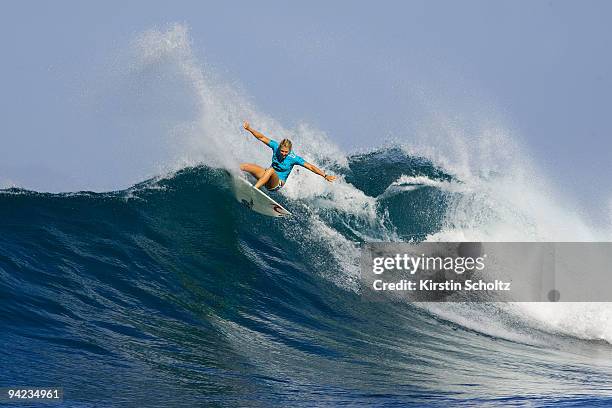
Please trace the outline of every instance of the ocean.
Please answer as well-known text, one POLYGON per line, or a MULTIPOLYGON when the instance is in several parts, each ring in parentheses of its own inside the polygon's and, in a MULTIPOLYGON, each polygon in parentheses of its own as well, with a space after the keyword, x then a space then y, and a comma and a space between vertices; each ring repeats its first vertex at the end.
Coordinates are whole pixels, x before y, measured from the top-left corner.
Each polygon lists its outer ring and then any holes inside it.
POLYGON ((330 185, 301 169, 294 171, 284 192, 271 194, 295 216, 279 220, 251 212, 235 200, 227 170, 203 163, 114 192, 42 193, 14 188, 0 191, 0 385, 6 387, 64 387, 63 407, 128 406, 164 407, 379 406, 612 406, 612 306, 607 304, 473 303, 406 303, 373 301, 361 295, 359 275, 360 244, 373 241, 407 242, 484 239, 502 235, 513 226, 535 240, 546 234, 545 206, 535 207, 527 192, 510 202, 498 183, 469 183, 428 160, 395 146, 348 155, 342 165, 329 163, 327 168, 342 177, 330 185))

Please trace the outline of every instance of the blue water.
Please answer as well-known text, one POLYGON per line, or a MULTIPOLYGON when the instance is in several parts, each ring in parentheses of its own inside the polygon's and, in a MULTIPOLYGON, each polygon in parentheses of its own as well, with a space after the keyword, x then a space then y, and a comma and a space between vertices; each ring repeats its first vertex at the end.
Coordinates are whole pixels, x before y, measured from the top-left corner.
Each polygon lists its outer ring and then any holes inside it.
MULTIPOLYGON (((227 172, 203 166, 185 169, 166 179, 148 181, 124 191, 105 193, 46 194, 14 189, 0 193, 0 386, 63 386, 65 406, 83 407, 114 406, 255 406, 476 406, 612 406, 612 346, 604 340, 581 339, 524 322, 502 307, 467 304, 454 306, 462 316, 475 316, 473 321, 447 318, 448 314, 418 305, 367 301, 346 275, 348 267, 335 252, 343 250, 313 235, 313 209, 303 202, 275 195, 296 216, 282 220, 264 217, 244 209, 233 199, 227 172), (505 332, 488 330, 501 324, 505 332), (286 231, 305 231, 300 236, 286 231)), ((375 201, 380 224, 372 225, 340 209, 319 209, 315 217, 344 243, 357 244, 368 236, 383 239, 390 234, 401 240, 419 240, 441 229, 455 194, 430 185, 383 195, 399 176, 421 176, 444 183, 453 178, 427 161, 392 148, 350 157, 348 169, 338 169, 349 183, 375 201)))

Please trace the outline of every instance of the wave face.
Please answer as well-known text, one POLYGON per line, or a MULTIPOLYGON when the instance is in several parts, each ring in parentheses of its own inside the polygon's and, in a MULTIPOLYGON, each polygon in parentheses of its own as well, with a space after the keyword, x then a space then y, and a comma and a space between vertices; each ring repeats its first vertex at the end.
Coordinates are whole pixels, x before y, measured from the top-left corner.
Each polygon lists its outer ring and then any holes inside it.
POLYGON ((335 185, 307 189, 305 171, 293 173, 286 191, 276 197, 296 215, 284 221, 261 216, 242 208, 233 197, 228 171, 206 166, 186 168, 165 179, 150 180, 126 190, 109 193, 44 194, 11 188, 0 193, 0 307, 2 364, 1 385, 63 386, 67 406, 131 405, 150 406, 289 406, 386 404, 446 406, 464 402, 483 404, 606 404, 612 391, 612 350, 605 322, 609 313, 606 305, 589 305, 563 310, 542 310, 538 305, 412 304, 373 302, 359 296, 357 263, 360 243, 369 240, 420 240, 451 236, 465 222, 466 207, 478 211, 481 229, 504 217, 482 210, 482 194, 467 182, 460 182, 430 162, 395 147, 348 157, 345 165, 335 169, 343 177, 335 185))

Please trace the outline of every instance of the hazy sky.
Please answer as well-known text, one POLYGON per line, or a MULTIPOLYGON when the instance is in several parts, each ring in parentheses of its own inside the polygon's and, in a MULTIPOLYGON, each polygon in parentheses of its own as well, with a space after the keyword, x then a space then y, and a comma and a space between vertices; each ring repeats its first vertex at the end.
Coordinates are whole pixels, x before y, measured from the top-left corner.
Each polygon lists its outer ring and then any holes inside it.
POLYGON ((106 119, 97 115, 95 95, 104 86, 102 73, 117 57, 117 53, 142 32, 177 22, 188 26, 196 57, 225 80, 249 94, 256 107, 289 128, 302 120, 324 131, 345 150, 375 146, 383 140, 408 138, 432 114, 447 115, 470 127, 478 121, 496 121, 522 141, 560 187, 575 195, 605 202, 612 192, 612 103, 612 1, 492 1, 246 2, 56 1, 50 2, 4 1, 0 18, 0 41, 2 52, 0 71, 1 141, 0 182, 15 182, 34 189, 116 188, 112 182, 91 176, 92 186, 82 186, 87 169, 72 175, 83 143, 106 119))

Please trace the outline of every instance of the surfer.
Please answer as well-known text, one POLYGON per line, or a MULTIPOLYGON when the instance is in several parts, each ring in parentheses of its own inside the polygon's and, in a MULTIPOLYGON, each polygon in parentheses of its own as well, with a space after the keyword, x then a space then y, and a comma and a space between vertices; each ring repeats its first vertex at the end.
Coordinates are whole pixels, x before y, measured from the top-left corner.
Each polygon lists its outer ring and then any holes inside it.
POLYGON ((271 166, 266 169, 258 165, 250 163, 245 163, 241 164, 240 169, 250 173, 258 180, 254 187, 258 189, 265 185, 269 191, 274 191, 283 187, 294 165, 300 165, 317 174, 323 177, 329 182, 335 181, 336 176, 329 175, 312 164, 307 162, 292 151, 292 145, 291 141, 287 139, 283 139, 280 143, 267 137, 263 134, 252 128, 246 120, 243 125, 244 129, 250 132, 256 138, 268 146, 273 150, 272 161, 271 166))

